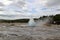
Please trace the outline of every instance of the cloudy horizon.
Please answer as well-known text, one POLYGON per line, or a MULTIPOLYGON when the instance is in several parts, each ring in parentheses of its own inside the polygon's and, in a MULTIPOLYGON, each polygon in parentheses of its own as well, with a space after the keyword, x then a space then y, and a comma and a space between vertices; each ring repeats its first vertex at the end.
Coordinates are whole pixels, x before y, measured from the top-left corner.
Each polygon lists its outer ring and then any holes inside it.
MULTIPOLYGON (((22 17, 24 16, 21 16, 22 15, 30 17, 28 16, 30 16, 34 17, 32 16, 37 17, 39 18, 40 16, 47 15, 51 15, 60 14, 60 9, 59 11, 60 7, 60 0, 55 0, 57 1, 51 0, 0 0, 0 4, 1 2, 0 6, 0 10, 3 10, 1 11, 0 11, 0 15, 7 15, 5 16, 11 15, 19 15, 22 17), (2 5, 3 5, 3 6, 2 7, 2 5)), ((10 17, 12 16, 8 16, 10 17)), ((18 19, 19 18, 20 18, 19 16, 18 19)), ((7 17, 6 16, 6 18, 7 18, 7 17)), ((16 17, 16 18, 17 18, 17 17, 16 17)))

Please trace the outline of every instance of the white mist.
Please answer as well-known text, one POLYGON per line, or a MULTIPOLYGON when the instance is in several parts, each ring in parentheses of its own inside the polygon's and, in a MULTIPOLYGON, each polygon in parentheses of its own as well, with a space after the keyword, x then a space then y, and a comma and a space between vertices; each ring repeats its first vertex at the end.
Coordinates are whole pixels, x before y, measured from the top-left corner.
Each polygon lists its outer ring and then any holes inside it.
POLYGON ((32 26, 32 27, 36 26, 36 23, 33 18, 31 18, 28 23, 28 26, 32 26))

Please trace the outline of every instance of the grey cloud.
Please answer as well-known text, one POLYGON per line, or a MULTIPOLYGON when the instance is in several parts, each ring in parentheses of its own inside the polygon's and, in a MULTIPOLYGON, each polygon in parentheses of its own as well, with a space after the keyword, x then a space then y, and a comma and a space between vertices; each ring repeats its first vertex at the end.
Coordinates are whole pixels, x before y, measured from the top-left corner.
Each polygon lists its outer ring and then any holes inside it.
POLYGON ((21 1, 18 1, 16 4, 17 6, 22 7, 25 5, 25 2, 21 1))
POLYGON ((10 5, 15 5, 21 8, 24 7, 25 3, 25 1, 21 0, 23 1, 17 0, 17 3, 16 0, 11 0, 14 2, 10 5))
POLYGON ((4 6, 5 5, 1 2, 0 1, 0 6, 4 6))
POLYGON ((53 6, 60 5, 60 0, 47 0, 47 6, 53 6))

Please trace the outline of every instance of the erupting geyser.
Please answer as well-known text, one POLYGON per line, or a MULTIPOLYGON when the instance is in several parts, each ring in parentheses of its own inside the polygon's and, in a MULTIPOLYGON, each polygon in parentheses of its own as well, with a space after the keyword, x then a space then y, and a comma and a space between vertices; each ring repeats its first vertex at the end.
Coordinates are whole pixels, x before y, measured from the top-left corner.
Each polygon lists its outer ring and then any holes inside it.
POLYGON ((28 25, 33 27, 37 25, 36 24, 33 18, 31 18, 28 23, 28 25))

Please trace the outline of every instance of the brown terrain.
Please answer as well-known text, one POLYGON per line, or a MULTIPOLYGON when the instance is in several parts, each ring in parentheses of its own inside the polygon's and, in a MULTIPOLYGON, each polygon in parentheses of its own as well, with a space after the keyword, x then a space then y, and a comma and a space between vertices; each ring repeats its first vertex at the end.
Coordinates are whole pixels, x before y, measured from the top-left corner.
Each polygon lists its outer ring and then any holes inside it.
POLYGON ((60 40, 60 25, 47 24, 46 21, 38 21, 37 23, 36 21, 36 26, 35 27, 29 26, 28 27, 28 23, 0 23, 0 40, 60 40))

